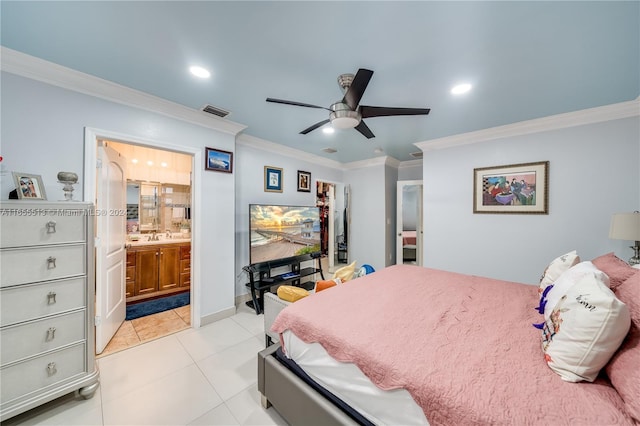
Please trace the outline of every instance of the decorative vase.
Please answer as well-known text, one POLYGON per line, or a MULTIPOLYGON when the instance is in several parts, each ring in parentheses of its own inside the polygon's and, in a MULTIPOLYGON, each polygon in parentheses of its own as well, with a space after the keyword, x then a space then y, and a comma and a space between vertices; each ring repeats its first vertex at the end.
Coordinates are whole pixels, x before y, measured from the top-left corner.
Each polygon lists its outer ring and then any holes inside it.
POLYGON ((63 188, 65 199, 65 201, 73 201, 73 193, 74 189, 73 185, 77 183, 78 179, 78 175, 73 172, 60 172, 57 174, 58 182, 64 184, 63 188))

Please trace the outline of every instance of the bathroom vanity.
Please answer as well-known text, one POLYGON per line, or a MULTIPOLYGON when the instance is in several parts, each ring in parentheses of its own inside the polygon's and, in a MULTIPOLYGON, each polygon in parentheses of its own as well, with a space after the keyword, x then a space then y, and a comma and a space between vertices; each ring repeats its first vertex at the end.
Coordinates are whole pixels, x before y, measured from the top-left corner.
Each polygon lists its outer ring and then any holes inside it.
POLYGON ((159 241, 131 241, 127 245, 126 294, 127 302, 133 302, 145 299, 158 297, 189 290, 190 283, 191 247, 189 239, 176 238, 159 241))

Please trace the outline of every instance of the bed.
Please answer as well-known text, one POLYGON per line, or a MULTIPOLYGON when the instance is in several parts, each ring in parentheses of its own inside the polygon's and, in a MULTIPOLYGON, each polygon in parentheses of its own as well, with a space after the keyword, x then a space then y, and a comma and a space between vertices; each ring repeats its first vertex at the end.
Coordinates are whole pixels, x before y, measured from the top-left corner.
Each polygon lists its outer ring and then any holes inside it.
POLYGON ((403 230, 402 233, 403 260, 404 261, 416 261, 416 230, 403 230))
MULTIPOLYGON (((395 265, 304 298, 283 309, 270 329, 280 335, 280 343, 266 348, 258 356, 258 387, 265 405, 272 404, 290 424, 605 424, 638 425, 640 419, 640 272, 609 254, 593 260, 593 265, 607 272, 607 291, 613 296, 622 313, 606 317, 616 319, 598 334, 611 347, 608 355, 592 344, 588 357, 595 353, 605 365, 587 373, 582 365, 577 374, 588 378, 573 381, 552 368, 562 368, 562 354, 543 351, 545 331, 532 326, 544 318, 542 286, 521 284, 407 265, 395 265)), ((571 312, 597 312, 599 308, 590 310, 583 300, 570 310, 564 297, 565 334, 572 326, 571 312)), ((551 263, 545 274, 556 273, 563 277, 551 263)), ((566 292, 577 291, 577 284, 566 292)), ((564 269, 574 271, 574 264, 564 269)))

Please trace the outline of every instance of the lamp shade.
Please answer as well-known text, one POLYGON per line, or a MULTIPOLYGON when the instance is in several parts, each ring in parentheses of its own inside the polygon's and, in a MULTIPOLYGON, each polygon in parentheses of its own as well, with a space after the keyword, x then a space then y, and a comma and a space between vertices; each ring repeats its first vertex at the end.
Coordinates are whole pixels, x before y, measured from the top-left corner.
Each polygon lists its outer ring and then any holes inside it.
POLYGON ((639 211, 634 213, 622 213, 614 214, 612 218, 609 237, 612 239, 628 240, 635 241, 640 241, 640 215, 639 211))

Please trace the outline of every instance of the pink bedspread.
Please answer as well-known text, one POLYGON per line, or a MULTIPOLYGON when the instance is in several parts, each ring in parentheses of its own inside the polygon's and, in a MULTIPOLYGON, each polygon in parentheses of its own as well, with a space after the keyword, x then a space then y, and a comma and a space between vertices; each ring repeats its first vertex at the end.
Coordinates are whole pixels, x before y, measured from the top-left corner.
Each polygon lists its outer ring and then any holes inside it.
POLYGON ((416 231, 403 231, 402 233, 403 245, 415 245, 416 243, 416 231))
POLYGON ((304 298, 284 309, 273 324, 272 330, 279 333, 289 329, 307 343, 319 342, 332 357, 340 361, 354 363, 381 389, 406 388, 421 407, 431 425, 509 424, 571 425, 634 424, 624 410, 621 398, 605 380, 599 379, 592 383, 567 383, 548 368, 543 360, 539 332, 530 325, 541 320, 534 308, 537 304, 537 286, 520 284, 406 265, 396 265, 304 298))

